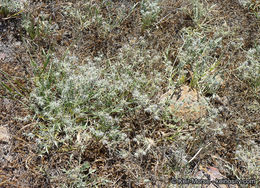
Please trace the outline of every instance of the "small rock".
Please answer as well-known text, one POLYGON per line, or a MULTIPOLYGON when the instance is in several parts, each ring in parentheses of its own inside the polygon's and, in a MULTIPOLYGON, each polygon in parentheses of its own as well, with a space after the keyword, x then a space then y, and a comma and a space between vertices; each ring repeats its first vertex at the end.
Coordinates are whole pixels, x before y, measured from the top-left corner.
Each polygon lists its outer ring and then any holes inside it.
POLYGON ((10 111, 12 107, 12 104, 10 100, 5 98, 4 97, 3 102, 4 106, 6 107, 7 111, 10 111))
POLYGON ((0 143, 9 143, 10 139, 10 134, 9 136, 8 129, 6 127, 0 126, 0 143))
POLYGON ((200 166, 200 171, 197 172, 194 176, 195 176, 194 178, 198 180, 202 180, 209 181, 207 182, 211 184, 203 184, 202 183, 201 188, 217 188, 215 187, 222 188, 237 188, 239 187, 235 184, 228 184, 224 181, 227 180, 228 180, 225 176, 221 174, 217 168, 213 167, 204 167, 200 166), (220 183, 223 182, 223 184, 220 183))
POLYGON ((166 100, 168 97, 170 104, 170 111, 174 113, 174 115, 180 118, 185 121, 196 121, 201 118, 207 115, 207 108, 206 103, 207 105, 206 99, 201 96, 194 90, 193 91, 190 87, 183 85, 180 89, 182 90, 177 94, 173 94, 175 93, 171 90, 161 96, 160 101, 162 102, 166 100))
POLYGON ((6 56, 6 54, 1 52, 0 55, 0 60, 4 60, 6 56))

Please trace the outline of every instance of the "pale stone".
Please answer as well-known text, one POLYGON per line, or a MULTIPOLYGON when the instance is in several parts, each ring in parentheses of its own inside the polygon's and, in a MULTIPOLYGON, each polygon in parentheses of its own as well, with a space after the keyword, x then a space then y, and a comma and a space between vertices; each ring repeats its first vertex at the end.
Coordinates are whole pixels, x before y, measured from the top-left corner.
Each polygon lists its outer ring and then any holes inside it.
MULTIPOLYGON (((213 167, 204 167, 200 166, 200 172, 199 170, 196 174, 195 172, 194 178, 200 181, 204 180, 207 183, 201 185, 201 188, 217 188, 215 187, 222 188, 238 188, 238 185, 234 184, 227 184, 223 182, 226 180, 228 180, 227 177, 226 177, 220 173, 218 169, 213 167), (216 181, 217 179, 220 183, 221 182, 222 180, 223 184, 219 183, 220 184, 216 184, 209 182, 212 181, 216 181), (209 184, 207 184, 208 181, 209 184)), ((188 186, 188 188, 193 188, 193 186, 188 186)))
POLYGON ((207 112, 207 108, 206 104, 207 104, 206 100, 201 96, 196 91, 185 85, 180 88, 181 90, 178 94, 174 94, 172 89, 170 90, 166 93, 161 96, 160 101, 165 102, 168 98, 169 100, 170 105, 169 107, 171 112, 177 117, 185 121, 195 121, 201 118, 206 116, 207 112))
POLYGON ((0 129, 0 143, 3 142, 4 143, 8 143, 10 139, 10 134, 9 136, 8 129, 5 127, 1 126, 0 129))
POLYGON ((3 100, 3 105, 6 107, 7 111, 10 111, 11 107, 12 109, 12 104, 10 100, 5 98, 3 100))

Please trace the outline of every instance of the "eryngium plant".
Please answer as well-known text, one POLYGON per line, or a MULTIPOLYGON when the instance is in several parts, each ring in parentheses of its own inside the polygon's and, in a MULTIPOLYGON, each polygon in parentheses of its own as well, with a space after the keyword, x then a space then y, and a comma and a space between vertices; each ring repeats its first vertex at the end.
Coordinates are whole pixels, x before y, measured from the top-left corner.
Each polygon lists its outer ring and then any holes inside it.
POLYGON ((54 146, 59 147, 67 143, 73 143, 78 133, 89 129, 88 133, 98 139, 125 139, 125 135, 121 136, 118 132, 114 137, 114 132, 118 128, 120 120, 126 115, 130 115, 134 112, 145 109, 154 104, 151 99, 161 90, 163 80, 161 74, 153 68, 154 64, 159 62, 160 57, 154 52, 144 51, 125 46, 113 61, 107 60, 101 56, 93 59, 86 59, 83 65, 79 65, 76 56, 68 56, 62 60, 53 57, 49 70, 42 73, 35 77, 34 81, 36 86, 30 95, 33 102, 32 109, 36 114, 39 121, 39 131, 37 132, 39 144, 44 147, 47 153, 54 146))

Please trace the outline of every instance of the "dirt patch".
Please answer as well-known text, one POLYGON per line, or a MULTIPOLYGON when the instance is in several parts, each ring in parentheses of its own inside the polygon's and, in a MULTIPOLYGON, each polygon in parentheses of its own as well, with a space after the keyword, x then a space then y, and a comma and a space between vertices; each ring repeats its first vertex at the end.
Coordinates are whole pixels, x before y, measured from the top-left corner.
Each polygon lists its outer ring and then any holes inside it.
POLYGON ((206 100, 201 96, 194 90, 187 86, 182 86, 179 93, 173 94, 175 93, 171 90, 166 93, 162 96, 161 97, 161 102, 165 101, 168 97, 170 101, 170 108, 171 112, 181 119, 185 120, 186 121, 196 121, 200 119, 201 118, 206 116, 207 112, 206 108, 207 108, 206 104, 206 100))

